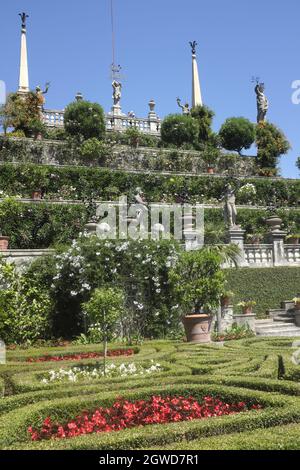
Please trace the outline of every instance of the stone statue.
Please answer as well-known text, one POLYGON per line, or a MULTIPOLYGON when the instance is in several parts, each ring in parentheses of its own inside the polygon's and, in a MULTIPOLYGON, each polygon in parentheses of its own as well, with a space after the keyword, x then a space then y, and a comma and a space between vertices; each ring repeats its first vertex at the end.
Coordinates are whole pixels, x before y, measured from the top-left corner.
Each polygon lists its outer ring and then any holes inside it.
POLYGON ((269 103, 267 98, 264 93, 265 89, 265 87, 264 83, 260 83, 258 81, 255 87, 255 92, 257 96, 257 112, 258 110, 257 118, 257 122, 260 123, 265 121, 266 115, 269 108, 269 103))
POLYGON ((224 215, 225 221, 229 226, 231 228, 237 227, 236 221, 237 217, 236 200, 235 191, 229 183, 226 187, 226 190, 224 194, 222 199, 224 200, 224 215))
POLYGON ((29 18, 29 14, 28 16, 24 11, 23 13, 19 13, 20 18, 21 16, 22 25, 22 29, 25 29, 26 27, 26 19, 29 18))
POLYGON ((43 92, 42 89, 39 85, 36 88, 36 94, 38 98, 39 102, 39 106, 43 109, 45 103, 45 99, 44 95, 47 94, 50 87, 50 82, 47 82, 45 86, 45 90, 43 92))
POLYGON ((182 109, 182 113, 185 115, 189 115, 190 113, 190 107, 188 103, 187 103, 184 105, 181 104, 181 99, 179 98, 177 98, 177 102, 178 106, 182 109))
POLYGON ((120 102, 121 98, 121 96, 122 84, 116 80, 114 80, 112 84, 113 90, 113 96, 114 106, 118 106, 120 102))
POLYGON ((198 45, 196 41, 191 42, 189 43, 191 47, 192 51, 192 54, 195 55, 196 55, 196 46, 198 45))

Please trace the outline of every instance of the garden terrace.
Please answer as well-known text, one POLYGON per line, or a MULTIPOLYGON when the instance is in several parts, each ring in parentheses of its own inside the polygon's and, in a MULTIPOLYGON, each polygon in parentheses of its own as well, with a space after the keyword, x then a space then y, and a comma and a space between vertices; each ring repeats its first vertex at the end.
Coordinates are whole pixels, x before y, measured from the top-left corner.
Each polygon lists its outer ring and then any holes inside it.
MULTIPOLYGON (((93 161, 93 165, 105 167, 117 170, 130 171, 139 171, 180 172, 194 174, 207 173, 207 164, 202 152, 191 150, 164 149, 156 147, 145 147, 133 148, 127 145, 108 146, 103 155, 93 161)), ((0 137, 0 162, 29 163, 55 165, 88 165, 92 164, 88 159, 81 156, 79 149, 65 142, 46 140, 42 141, 36 141, 32 139, 18 138, 8 138, 0 137)), ((253 176, 259 174, 259 170, 256 166, 256 161, 254 157, 244 157, 230 153, 224 153, 214 161, 214 170, 216 174, 240 176, 253 176)))
MULTIPOLYGON (((146 342, 137 348, 134 358, 112 358, 108 361, 145 364, 152 360, 161 364, 163 370, 149 375, 146 384, 143 377, 129 377, 99 378, 71 383, 41 383, 40 375, 54 368, 69 368, 72 361, 53 363, 28 363, 28 358, 41 356, 45 354, 70 354, 97 351, 100 345, 70 345, 63 347, 8 351, 8 363, 0 369, 0 379, 5 385, 5 395, 0 402, 0 448, 5 449, 90 449, 101 450, 167 448, 190 449, 215 449, 230 448, 241 449, 262 448, 268 437, 267 449, 295 449, 295 441, 287 437, 299 435, 300 425, 300 407, 299 366, 292 364, 291 357, 295 351, 292 347, 292 339, 254 339, 227 342, 223 347, 219 345, 191 345, 169 341, 146 342), (172 396, 192 396, 200 402, 206 396, 218 398, 228 403, 245 402, 249 407, 260 404, 261 409, 225 416, 175 423, 157 424, 115 432, 97 433, 66 439, 54 439, 36 442, 31 441, 28 427, 39 428, 48 416, 54 422, 67 423, 85 410, 92 412, 101 406, 110 407, 119 396, 131 402, 150 399, 153 395, 165 397, 172 396)), ((95 360, 88 359, 81 361, 85 364, 96 364, 95 360)), ((119 347, 115 344, 109 347, 119 347)))
MULTIPOLYGON (((120 196, 125 194, 130 198, 137 187, 142 187, 147 200, 151 202, 179 202, 183 200, 192 203, 218 203, 224 192, 224 188, 228 182, 228 176, 206 175, 184 175, 153 173, 149 172, 139 173, 133 173, 93 167, 78 167, 74 166, 56 167, 50 165, 20 164, 4 163, 0 168, 0 186, 3 193, 13 196, 29 197, 34 190, 42 189, 48 199, 74 199, 79 200, 92 198, 100 200, 116 200, 120 196)), ((300 180, 256 177, 242 177, 232 182, 236 189, 248 183, 255 187, 255 193, 245 201, 245 196, 237 195, 237 204, 269 205, 271 196, 276 198, 277 206, 294 207, 299 205, 300 191, 300 180)))

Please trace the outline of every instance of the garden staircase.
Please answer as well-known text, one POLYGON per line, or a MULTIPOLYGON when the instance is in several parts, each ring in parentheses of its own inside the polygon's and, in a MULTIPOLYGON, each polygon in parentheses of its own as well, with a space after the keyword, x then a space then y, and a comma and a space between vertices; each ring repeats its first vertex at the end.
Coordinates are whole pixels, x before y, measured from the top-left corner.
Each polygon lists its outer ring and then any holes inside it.
POLYGON ((296 327, 294 316, 294 302, 289 301, 285 301, 281 303, 281 308, 268 311, 269 319, 259 320, 256 321, 256 333, 258 336, 271 337, 300 337, 300 327, 296 327))

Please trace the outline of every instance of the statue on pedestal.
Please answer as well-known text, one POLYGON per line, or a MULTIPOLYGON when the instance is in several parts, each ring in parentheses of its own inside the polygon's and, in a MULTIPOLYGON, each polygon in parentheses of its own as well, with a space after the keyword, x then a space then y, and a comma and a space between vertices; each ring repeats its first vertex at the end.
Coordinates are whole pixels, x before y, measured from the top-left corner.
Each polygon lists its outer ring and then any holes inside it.
POLYGON ((196 55, 196 46, 199 44, 195 41, 189 42, 190 45, 192 50, 192 54, 195 55, 196 55))
POLYGON ((189 115, 190 113, 190 107, 188 103, 187 103, 184 105, 181 104, 181 99, 179 98, 177 98, 177 103, 178 105, 182 110, 183 115, 189 115))
POLYGON ((113 91, 113 96, 114 106, 119 106, 121 98, 121 96, 122 84, 116 80, 115 79, 112 83, 113 91))
POLYGON ((20 18, 21 16, 22 25, 22 29, 26 29, 26 21, 28 17, 29 19, 29 15, 27 15, 24 11, 23 13, 19 13, 20 18))
POLYGON ((50 82, 47 82, 45 86, 45 90, 43 92, 42 89, 39 85, 36 88, 36 94, 38 98, 39 102, 39 105, 42 110, 43 108, 45 103, 45 99, 44 95, 47 94, 50 87, 50 82))
POLYGON ((224 215, 225 221, 229 226, 231 228, 236 228, 238 227, 236 223, 237 217, 236 200, 235 191, 229 183, 226 187, 226 188, 225 192, 222 198, 224 201, 224 215))
POLYGON ((257 118, 257 123, 265 122, 266 115, 269 108, 269 103, 267 98, 265 95, 264 90, 265 92, 265 87, 264 83, 260 83, 258 81, 255 87, 255 92, 257 96, 257 113, 258 111, 257 118))

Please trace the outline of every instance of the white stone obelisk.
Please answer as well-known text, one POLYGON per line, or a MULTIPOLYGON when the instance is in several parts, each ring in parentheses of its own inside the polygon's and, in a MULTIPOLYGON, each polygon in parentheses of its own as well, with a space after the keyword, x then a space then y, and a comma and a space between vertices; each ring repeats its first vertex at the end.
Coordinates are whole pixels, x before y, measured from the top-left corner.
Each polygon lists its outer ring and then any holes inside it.
POLYGON ((202 106, 203 104, 201 90, 199 76, 197 61, 196 54, 196 48, 197 44, 195 41, 190 43, 190 44, 192 48, 192 107, 194 107, 200 105, 202 106))
POLYGON ((25 94, 30 91, 29 86, 28 62, 27 55, 27 49, 26 26, 26 18, 29 16, 24 13, 20 14, 22 20, 21 41, 20 64, 19 80, 19 84, 18 93, 21 94, 25 94))

